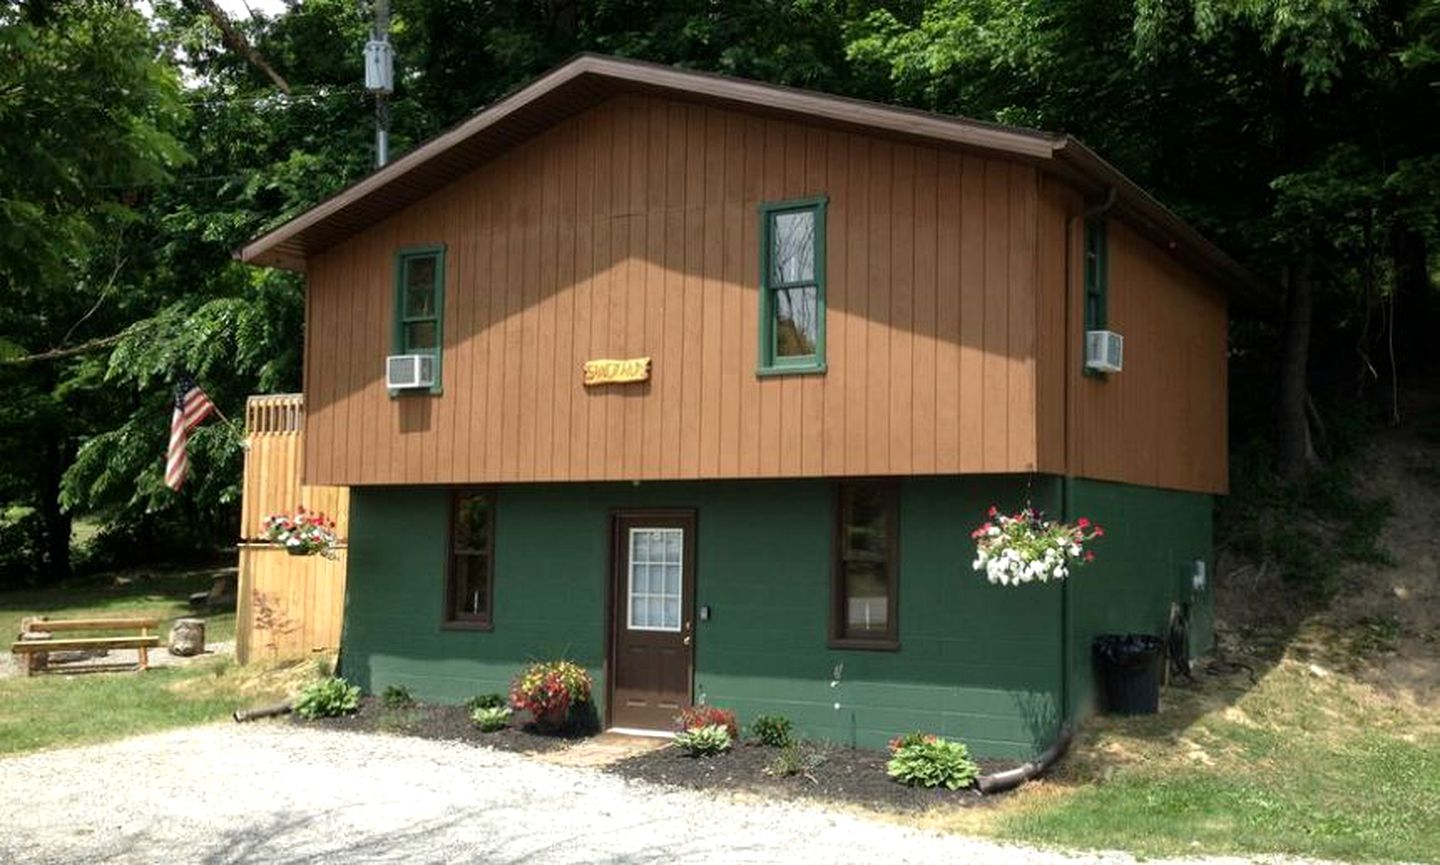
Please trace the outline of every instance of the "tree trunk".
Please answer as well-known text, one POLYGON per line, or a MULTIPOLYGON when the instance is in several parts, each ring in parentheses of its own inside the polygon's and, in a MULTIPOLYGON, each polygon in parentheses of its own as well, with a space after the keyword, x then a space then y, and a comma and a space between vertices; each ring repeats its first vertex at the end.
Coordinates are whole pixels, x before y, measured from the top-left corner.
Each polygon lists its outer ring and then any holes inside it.
POLYGON ((40 551, 44 562, 43 582, 52 583, 71 577, 71 563, 70 550, 73 521, 71 515, 63 510, 60 501, 61 480, 73 456, 73 449, 68 442, 50 436, 43 447, 42 460, 37 477, 37 508, 41 521, 42 542, 40 551))
MULTIPOLYGON (((1440 348, 1429 336, 1440 323, 1430 289, 1429 252, 1424 236, 1398 221, 1391 232, 1391 257, 1394 270, 1395 288, 1393 304, 1394 327, 1404 323, 1406 333, 1411 339, 1402 339, 1400 333, 1387 334, 1388 339, 1393 340, 1397 366, 1408 367, 1412 375, 1417 367, 1426 371, 1433 370, 1440 359, 1440 348)), ((1397 377, 1399 370, 1391 370, 1397 377)))
POLYGON ((1306 253, 1288 269, 1288 273, 1277 411, 1278 445, 1277 468, 1282 479, 1287 482, 1293 482, 1303 477, 1309 467, 1312 457, 1306 413, 1309 347, 1313 304, 1310 255, 1306 253))

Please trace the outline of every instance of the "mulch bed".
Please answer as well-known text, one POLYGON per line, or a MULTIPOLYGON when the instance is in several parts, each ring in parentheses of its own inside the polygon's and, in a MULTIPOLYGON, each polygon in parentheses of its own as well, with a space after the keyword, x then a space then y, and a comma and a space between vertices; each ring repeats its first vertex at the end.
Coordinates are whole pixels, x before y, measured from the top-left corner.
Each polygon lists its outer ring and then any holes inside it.
MULTIPOLYGON (((738 745, 727 752, 706 758, 690 757, 677 747, 668 747, 626 759, 604 768, 623 777, 701 790, 751 793, 764 797, 848 804, 886 811, 912 813, 939 807, 972 807, 994 803, 1000 796, 982 796, 974 789, 957 790, 911 788, 892 781, 885 771, 889 752, 816 743, 801 746, 824 757, 806 776, 772 776, 765 771, 780 753, 778 749, 749 744, 738 745)), ((983 774, 1013 768, 1018 761, 977 760, 983 774)))
POLYGON ((453 741, 489 746, 502 750, 526 753, 547 752, 566 748, 582 737, 541 734, 524 727, 514 726, 493 732, 483 732, 471 721, 469 709, 462 705, 439 705, 419 704, 406 708, 387 708, 375 697, 362 698, 360 712, 351 715, 307 720, 292 714, 292 723, 358 732, 405 735, 434 740, 453 741))
MULTIPOLYGON (((886 773, 887 751, 806 742, 802 748, 823 758, 804 775, 774 776, 765 771, 779 755, 779 750, 752 744, 739 744, 727 752, 707 758, 690 757, 677 747, 665 747, 615 762, 602 770, 632 779, 710 792, 739 792, 765 797, 855 805, 884 811, 914 813, 937 807, 974 807, 993 803, 999 796, 981 796, 974 788, 956 791, 907 787, 892 781, 886 773)), ((385 733, 487 746, 512 752, 541 753, 562 750, 587 737, 583 734, 564 736, 539 733, 520 725, 489 733, 481 732, 472 722, 465 706, 419 704, 404 709, 386 708, 377 697, 365 697, 357 714, 309 721, 292 715, 292 723, 365 733, 385 733)), ((979 759, 982 774, 1016 767, 1019 762, 979 759)))

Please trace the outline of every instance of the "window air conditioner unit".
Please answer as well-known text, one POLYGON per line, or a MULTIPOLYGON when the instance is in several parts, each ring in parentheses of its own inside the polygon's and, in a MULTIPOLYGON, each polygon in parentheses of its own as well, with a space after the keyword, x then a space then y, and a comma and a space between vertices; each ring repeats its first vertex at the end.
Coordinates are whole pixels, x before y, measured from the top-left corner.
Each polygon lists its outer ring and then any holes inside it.
POLYGON ((1107 330, 1086 331, 1085 344, 1085 365, 1088 370, 1104 373, 1117 373, 1123 370, 1123 335, 1107 330))
POLYGON ((388 355, 386 363, 386 377, 387 387, 392 390, 431 388, 435 383, 435 357, 429 354, 388 355))

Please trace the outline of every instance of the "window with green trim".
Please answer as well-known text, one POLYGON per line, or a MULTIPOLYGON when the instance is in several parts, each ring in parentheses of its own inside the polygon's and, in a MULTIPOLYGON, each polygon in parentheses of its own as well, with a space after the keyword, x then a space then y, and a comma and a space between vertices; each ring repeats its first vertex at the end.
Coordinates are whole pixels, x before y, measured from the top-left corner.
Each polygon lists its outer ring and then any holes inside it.
POLYGON ((757 370, 759 374, 782 374, 824 371, 825 367, 825 222, 826 198, 763 204, 760 208, 760 340, 757 370))
POLYGON ((434 356, 435 384, 429 391, 437 394, 440 390, 443 337, 444 277, 444 246, 403 249, 397 254, 395 280, 395 322, 393 344, 393 354, 430 354, 434 356))
POLYGON ((1084 272, 1085 293, 1084 320, 1086 330, 1102 330, 1107 328, 1107 305, 1108 283, 1107 240, 1106 224, 1102 217, 1086 220, 1084 244, 1085 255, 1084 272))
MULTIPOLYGON (((1093 217, 1085 221, 1084 232, 1084 328, 1085 332, 1108 329, 1108 247, 1106 221, 1101 217, 1093 217)), ((1089 367, 1085 355, 1085 341, 1082 340, 1081 368, 1085 375, 1103 378, 1107 374, 1089 367)))

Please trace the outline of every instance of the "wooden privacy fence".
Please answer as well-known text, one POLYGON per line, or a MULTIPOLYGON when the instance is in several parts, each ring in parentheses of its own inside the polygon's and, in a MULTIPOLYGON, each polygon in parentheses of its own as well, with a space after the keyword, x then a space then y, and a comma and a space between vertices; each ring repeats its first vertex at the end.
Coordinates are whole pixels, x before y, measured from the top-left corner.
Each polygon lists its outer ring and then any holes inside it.
POLYGON ((294 657, 335 650, 339 647, 346 573, 349 493, 345 487, 303 485, 301 481, 304 446, 304 403, 302 394, 251 396, 246 406, 246 452, 243 491, 236 636, 236 658, 242 664, 257 659, 294 657), (340 543, 331 559, 319 556, 295 556, 263 540, 263 522, 269 514, 295 511, 298 507, 321 512, 334 519, 340 543))

